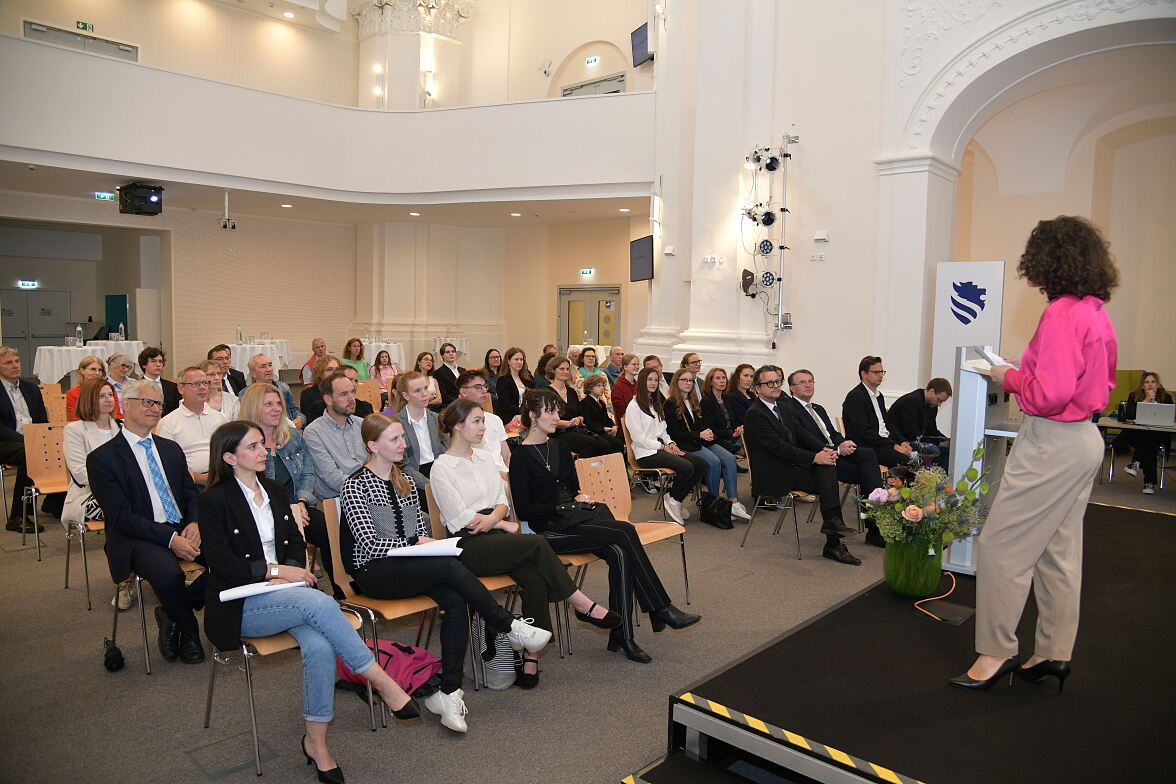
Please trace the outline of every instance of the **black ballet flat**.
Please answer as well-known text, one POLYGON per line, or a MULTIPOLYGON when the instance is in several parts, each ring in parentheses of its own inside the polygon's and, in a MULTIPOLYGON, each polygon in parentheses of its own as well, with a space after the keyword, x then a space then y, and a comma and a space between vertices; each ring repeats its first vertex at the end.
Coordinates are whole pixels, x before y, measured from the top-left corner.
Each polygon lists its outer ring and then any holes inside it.
POLYGON ((304 735, 300 743, 302 752, 306 758, 308 765, 314 765, 317 776, 319 781, 325 784, 345 784, 344 776, 340 766, 324 771, 318 768, 312 757, 306 752, 305 745, 306 736, 304 735))
POLYGON ((992 685, 1006 675, 1009 675, 1009 685, 1012 685, 1013 676, 1020 664, 1019 656, 1014 656, 1002 664, 995 674, 986 679, 978 680, 971 678, 966 672, 954 678, 950 679, 949 684, 955 687, 978 691, 984 691, 990 689, 992 685))
POLYGON ((649 616, 652 629, 655 633, 661 631, 667 626, 676 630, 682 629, 693 625, 701 620, 700 615, 686 613, 677 608, 672 603, 663 608, 650 612, 649 616))
POLYGON ((592 611, 599 605, 594 601, 587 613, 583 613, 578 610, 574 610, 574 614, 578 620, 592 625, 602 629, 610 630, 619 627, 622 622, 621 616, 612 610, 608 610, 605 616, 601 618, 595 618, 591 616, 592 611))
POLYGON ((1062 692, 1065 680, 1069 675, 1071 671, 1070 661, 1044 660, 1030 667, 1016 669, 1016 675, 1024 680, 1031 682, 1036 682, 1046 677, 1051 676, 1058 679, 1058 695, 1062 692))
POLYGON ((627 658, 638 663, 651 663, 652 657, 641 648, 630 638, 623 637, 619 631, 614 629, 610 634, 609 641, 607 647, 609 651, 623 650, 627 658))
POLYGON ((516 678, 515 685, 525 690, 530 690, 536 688, 539 682, 539 676, 538 672, 532 673, 525 673, 524 668, 527 661, 534 661, 538 670, 538 661, 531 659, 524 659, 522 664, 516 665, 516 678))

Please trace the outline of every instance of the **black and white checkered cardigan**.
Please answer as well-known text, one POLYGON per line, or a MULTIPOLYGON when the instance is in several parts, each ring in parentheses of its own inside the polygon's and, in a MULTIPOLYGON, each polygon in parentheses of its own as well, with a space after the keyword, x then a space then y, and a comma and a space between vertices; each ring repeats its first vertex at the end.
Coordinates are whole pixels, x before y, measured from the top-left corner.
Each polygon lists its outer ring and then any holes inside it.
POLYGON ((373 560, 384 557, 393 550, 415 544, 418 537, 431 535, 430 525, 421 508, 413 480, 407 478, 412 489, 406 497, 399 497, 388 482, 380 478, 365 466, 360 468, 343 483, 340 498, 344 524, 350 528, 354 542, 353 558, 355 570, 373 560))

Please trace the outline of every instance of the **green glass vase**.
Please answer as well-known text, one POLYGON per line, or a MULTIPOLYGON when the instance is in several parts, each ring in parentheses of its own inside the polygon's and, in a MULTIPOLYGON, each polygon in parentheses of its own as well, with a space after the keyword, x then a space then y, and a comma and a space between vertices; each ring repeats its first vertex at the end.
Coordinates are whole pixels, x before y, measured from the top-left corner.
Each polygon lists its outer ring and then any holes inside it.
POLYGON ((888 586, 899 595, 912 598, 922 598, 930 595, 937 587, 940 581, 941 563, 941 547, 930 548, 926 541, 912 542, 887 542, 884 554, 884 578, 888 586))

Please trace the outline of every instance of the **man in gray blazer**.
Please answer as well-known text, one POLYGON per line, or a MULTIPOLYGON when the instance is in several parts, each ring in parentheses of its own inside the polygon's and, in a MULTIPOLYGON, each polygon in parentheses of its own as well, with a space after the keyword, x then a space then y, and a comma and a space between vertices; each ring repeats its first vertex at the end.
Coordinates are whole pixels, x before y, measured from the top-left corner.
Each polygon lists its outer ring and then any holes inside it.
POLYGON ((427 480, 434 459, 444 453, 448 446, 447 440, 440 435, 437 414, 427 408, 429 396, 427 377, 411 370, 412 375, 404 381, 406 404, 398 415, 404 427, 408 446, 405 459, 411 469, 409 473, 422 489, 427 480))

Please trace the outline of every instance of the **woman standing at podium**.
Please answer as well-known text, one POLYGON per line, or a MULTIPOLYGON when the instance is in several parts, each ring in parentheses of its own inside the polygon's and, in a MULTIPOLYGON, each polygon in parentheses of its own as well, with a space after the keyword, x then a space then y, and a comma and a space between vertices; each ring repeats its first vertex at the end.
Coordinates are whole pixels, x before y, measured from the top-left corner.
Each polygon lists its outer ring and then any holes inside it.
POLYGON ((999 491, 977 543, 976 660, 968 671, 950 681, 955 687, 984 690, 1005 675, 1037 681, 1050 675, 1058 680, 1059 694, 1068 673, 1078 623, 1081 577, 1083 517, 1105 446, 1090 416, 1104 409, 1115 383, 1117 352, 1115 332, 1103 306, 1118 283, 1117 271, 1100 233, 1084 218, 1063 216, 1036 224, 1018 266, 1018 275, 1047 296, 1048 303, 1018 368, 1004 365, 993 366, 990 377, 1015 397, 1026 415, 1000 480, 999 491), (1033 654, 1021 665, 1016 629, 1031 585, 1035 588, 1038 616, 1033 654))

